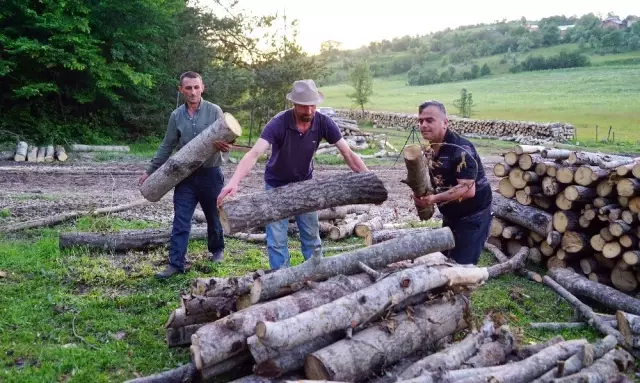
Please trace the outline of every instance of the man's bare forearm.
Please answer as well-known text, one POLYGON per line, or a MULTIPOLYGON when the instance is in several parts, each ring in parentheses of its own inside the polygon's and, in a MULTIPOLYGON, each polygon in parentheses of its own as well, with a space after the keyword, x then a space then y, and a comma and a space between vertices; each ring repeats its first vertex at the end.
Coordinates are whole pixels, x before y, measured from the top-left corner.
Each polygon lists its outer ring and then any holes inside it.
POLYGON ((368 171, 368 169, 365 164, 363 160, 356 154, 353 151, 349 157, 344 159, 346 160, 348 166, 355 172, 364 172, 368 171))
POLYGON ((458 184, 450 189, 444 192, 434 195, 435 203, 442 203, 451 201, 456 200, 463 200, 471 198, 475 195, 475 184, 458 184), (472 193, 469 192, 474 189, 472 193))

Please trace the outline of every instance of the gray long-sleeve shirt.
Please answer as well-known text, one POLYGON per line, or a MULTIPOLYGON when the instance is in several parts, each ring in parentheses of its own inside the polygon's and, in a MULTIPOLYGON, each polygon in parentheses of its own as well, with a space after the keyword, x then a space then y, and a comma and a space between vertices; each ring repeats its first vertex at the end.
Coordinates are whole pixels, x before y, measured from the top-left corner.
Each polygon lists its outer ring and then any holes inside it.
MULTIPOLYGON (((217 105, 202 99, 200 104, 193 117, 189 116, 185 103, 173 111, 170 117, 164 139, 147 170, 147 174, 151 174, 166 162, 171 155, 174 149, 179 150, 195 137, 217 120, 223 118, 223 110, 217 105)), ((217 152, 203 163, 202 167, 216 167, 222 165, 221 152, 217 152)))

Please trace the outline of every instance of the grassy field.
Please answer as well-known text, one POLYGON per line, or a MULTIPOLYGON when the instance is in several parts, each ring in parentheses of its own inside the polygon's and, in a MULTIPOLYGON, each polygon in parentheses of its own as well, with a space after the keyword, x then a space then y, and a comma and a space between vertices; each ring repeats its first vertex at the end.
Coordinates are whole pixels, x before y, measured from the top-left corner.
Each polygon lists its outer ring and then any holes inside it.
MULTIPOLYGON (((606 138, 608 128, 612 125, 616 140, 633 141, 640 139, 640 119, 637 114, 640 103, 640 65, 603 66, 491 76, 476 80, 415 87, 407 86, 405 78, 378 79, 374 80, 374 94, 366 108, 381 111, 415 112, 418 105, 426 99, 437 99, 443 102, 451 113, 456 114, 452 102, 459 97, 460 89, 467 88, 472 94, 476 105, 472 118, 487 119, 504 119, 546 122, 559 121, 572 123, 577 129, 577 141, 582 142, 595 141, 596 125, 600 126, 598 139, 606 138)), ((346 96, 353 90, 346 83, 321 88, 326 97, 325 105, 340 108, 354 108, 353 102, 346 96)))
MULTIPOLYGON (((188 349, 167 349, 164 340, 164 325, 171 311, 177 307, 180 292, 187 289, 192 278, 208 275, 222 276, 242 273, 258 268, 268 267, 264 247, 228 239, 226 257, 222 264, 215 265, 206 260, 206 244, 201 241, 192 241, 189 250, 192 267, 190 273, 162 282, 153 279, 153 274, 162 268, 166 259, 166 250, 162 249, 148 253, 132 252, 125 256, 79 250, 59 252, 57 236, 58 230, 106 230, 149 227, 149 222, 128 222, 116 219, 84 219, 53 229, 31 230, 16 238, 0 238, 0 270, 8 273, 0 281, 0 382, 118 382, 178 366, 189 361, 188 349)), ((493 280, 472 293, 473 316, 478 322, 489 312, 511 326, 520 334, 524 343, 543 341, 557 334, 527 329, 527 324, 533 321, 568 321, 573 311, 548 288, 519 277, 508 275, 493 280)), ((591 330, 561 332, 567 338, 585 337, 592 341, 597 335, 591 330)), ((292 263, 297 265, 302 259, 296 239, 291 237, 292 263)), ((481 265, 494 264, 493 257, 483 253, 481 265)), ((361 243, 360 239, 348 239, 347 243, 361 243)), ((228 381, 232 376, 220 377, 219 382, 228 381)), ((325 241, 325 247, 337 244, 325 241)))

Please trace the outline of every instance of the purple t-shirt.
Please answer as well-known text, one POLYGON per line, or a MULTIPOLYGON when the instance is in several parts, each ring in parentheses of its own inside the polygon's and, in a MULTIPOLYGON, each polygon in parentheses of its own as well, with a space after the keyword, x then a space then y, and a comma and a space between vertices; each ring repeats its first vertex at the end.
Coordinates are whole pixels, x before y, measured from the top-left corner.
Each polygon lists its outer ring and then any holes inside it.
POLYGON ((311 179, 313 171, 313 156, 323 138, 330 144, 334 144, 342 138, 339 128, 331 118, 318 112, 314 116, 311 127, 305 134, 299 132, 296 126, 293 110, 289 109, 274 116, 266 125, 261 133, 261 137, 271 144, 272 151, 265 170, 265 182, 272 187, 277 187, 292 183, 311 179))

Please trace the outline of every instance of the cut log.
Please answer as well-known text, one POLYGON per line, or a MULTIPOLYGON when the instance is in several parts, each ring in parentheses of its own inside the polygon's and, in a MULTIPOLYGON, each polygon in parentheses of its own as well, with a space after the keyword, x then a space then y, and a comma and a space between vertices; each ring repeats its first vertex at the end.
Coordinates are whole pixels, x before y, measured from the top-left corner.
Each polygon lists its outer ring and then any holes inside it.
POLYGON ((557 181, 563 184, 572 184, 574 181, 575 173, 578 169, 575 167, 563 167, 559 169, 558 170, 556 176, 557 181))
POLYGON ((501 236, 505 226, 507 225, 505 221, 497 217, 493 217, 490 229, 490 236, 499 237, 501 236))
MULTIPOLYGON (((177 328, 167 328, 165 338, 168 348, 189 346, 191 343, 191 338, 193 334, 195 334, 198 329, 206 324, 207 323, 198 323, 177 328)), ((215 313, 211 314, 215 316, 215 313)))
POLYGON ((541 186, 539 185, 529 185, 524 188, 524 192, 528 195, 532 196, 537 195, 543 194, 543 190, 541 186))
POLYGON ((384 223, 383 219, 379 216, 374 216, 374 217, 365 222, 361 222, 357 224, 354 229, 355 235, 361 238, 366 238, 369 233, 374 230, 380 230, 384 228, 384 223))
POLYGON ((585 328, 589 325, 584 322, 529 322, 529 327, 533 329, 552 331, 559 332, 566 329, 580 329, 585 328))
POLYGON ((187 315, 183 308, 178 308, 172 312, 167 322, 164 327, 166 329, 171 328, 175 329, 190 325, 197 324, 202 324, 216 321, 221 318, 217 313, 213 313, 209 312, 199 315, 187 315))
POLYGON ((544 177, 542 183, 542 191, 544 195, 549 196, 556 196, 562 189, 560 185, 556 180, 555 178, 551 177, 544 177))
POLYGON ((504 153, 503 157, 506 164, 510 166, 513 166, 517 164, 520 156, 513 151, 509 151, 509 152, 504 153))
POLYGON ((54 146, 52 145, 50 145, 45 148, 45 152, 44 161, 47 162, 53 162, 54 160, 54 146))
POLYGON ((523 206, 496 193, 493 193, 492 210, 496 216, 519 225, 540 235, 546 237, 553 227, 551 214, 531 206, 523 206))
POLYGON ((30 145, 28 148, 27 157, 27 162, 37 162, 38 147, 34 145, 30 145))
POLYGON ((77 152, 99 152, 103 151, 120 152, 129 152, 130 150, 128 146, 109 146, 91 145, 71 144, 71 150, 77 152))
POLYGON ((380 203, 387 199, 387 192, 381 180, 372 172, 357 173, 349 172, 343 174, 297 182, 273 189, 241 196, 233 200, 225 202, 219 211, 221 224, 225 232, 232 233, 256 227, 262 227, 269 223, 300 214, 337 206, 355 204, 380 203))
MULTIPOLYGON (((195 137, 187 144, 174 154, 159 168, 148 177, 140 189, 141 194, 148 200, 152 202, 157 202, 168 192, 175 186, 201 166, 206 160, 218 151, 213 144, 214 141, 232 142, 242 134, 242 129, 236 119, 230 113, 224 113, 224 116, 216 121, 195 137)), ((225 228, 225 231, 232 232, 225 228)))
POLYGON ((547 235, 546 240, 547 244, 551 246, 552 248, 556 248, 561 244, 562 240, 562 235, 560 232, 556 231, 552 231, 547 235))
POLYGON ((119 212, 127 210, 142 205, 148 201, 141 199, 132 202, 120 205, 95 209, 96 210, 82 211, 75 211, 63 213, 39 219, 29 221, 0 228, 0 232, 4 232, 7 233, 27 229, 52 225, 57 224, 72 219, 83 216, 95 216, 119 212))
POLYGON ((373 326, 355 334, 352 339, 342 340, 309 355, 305 363, 305 373, 308 378, 316 380, 351 381, 362 381, 373 371, 407 356, 424 347, 424 344, 433 343, 445 337, 468 327, 467 317, 469 308, 468 300, 463 295, 456 295, 450 302, 438 301, 414 306, 410 317, 405 313, 399 314, 382 326, 373 326))
POLYGON ((410 379, 418 376, 424 371, 429 371, 437 369, 450 370, 459 368, 463 362, 475 354, 481 345, 485 335, 481 333, 476 333, 466 336, 462 341, 453 344, 442 351, 428 356, 416 362, 401 373, 400 379, 410 379))
POLYGON ((564 194, 567 199, 571 201, 589 201, 596 197, 596 192, 594 188, 590 188, 583 186, 574 185, 570 185, 564 190, 564 194))
POLYGON ((38 150, 36 158, 36 162, 44 162, 45 158, 46 147, 42 146, 41 146, 37 148, 39 149, 38 150))
POLYGON ((508 177, 501 179, 498 184, 498 190, 500 194, 506 198, 512 198, 514 197, 516 193, 516 189, 511 183, 508 177))
POLYGON ((68 159, 68 155, 66 153, 65 148, 61 145, 56 145, 55 148, 54 154, 56 159, 62 162, 66 161, 68 159))
POLYGON ((544 162, 547 166, 547 176, 555 178, 557 175, 557 171, 564 166, 560 163, 554 162, 550 163, 548 162, 544 162))
POLYGON ((544 158, 558 160, 564 160, 568 159, 571 153, 571 151, 564 149, 546 149, 541 151, 541 156, 544 158))
POLYGON ((607 383, 610 379, 616 377, 620 372, 625 373, 631 365, 633 365, 634 360, 633 356, 624 350, 618 349, 612 349, 600 358, 596 360, 593 364, 572 375, 559 378, 553 380, 554 383, 563 383, 600 382, 607 383))
POLYGON ((562 364, 562 368, 558 367, 555 367, 531 383, 551 383, 557 378, 573 374, 578 372, 584 368, 589 366, 593 361, 599 359, 611 350, 614 349, 617 344, 616 338, 609 335, 593 344, 585 345, 580 351, 569 358, 562 364))
POLYGON ((325 335, 291 349, 278 351, 262 346, 269 350, 259 354, 255 351, 261 346, 255 347, 261 344, 255 335, 247 339, 249 347, 256 362, 254 370, 255 374, 260 376, 274 378, 280 377, 286 373, 296 371, 303 368, 308 355, 332 344, 344 337, 344 332, 338 332, 325 335))
POLYGON ((535 145, 516 145, 514 148, 514 152, 519 155, 526 154, 530 154, 539 153, 544 150, 546 150, 545 146, 535 145))
POLYGON ((588 237, 585 233, 581 232, 573 231, 566 231, 562 238, 561 246, 564 251, 568 253, 579 253, 588 250, 590 242, 588 237))
POLYGON ((128 380, 124 383, 187 383, 196 382, 196 369, 192 362, 188 364, 166 371, 148 376, 128 380))
POLYGON ((27 157, 27 153, 28 145, 27 143, 23 141, 19 141, 16 146, 16 148, 15 153, 13 157, 14 161, 19 162, 23 162, 25 161, 27 157))
POLYGON ((503 228, 502 236, 506 239, 512 239, 510 238, 518 239, 522 238, 524 232, 522 228, 518 226, 514 225, 510 225, 503 228))
POLYGON ((578 352, 588 342, 582 339, 561 342, 550 346, 524 360, 499 366, 431 372, 424 374, 413 380, 404 381, 403 383, 411 382, 434 383, 442 383, 463 382, 465 383, 494 381, 504 383, 511 383, 528 382, 540 376, 554 367, 558 361, 567 359, 578 352))
POLYGON ((519 156, 518 163, 519 167, 524 171, 530 170, 534 169, 535 165, 539 162, 542 162, 541 157, 538 155, 526 154, 526 153, 519 156))
POLYGON ((513 335, 507 326, 501 326, 497 332, 497 339, 494 341, 487 342, 481 345, 478 350, 477 353, 468 359, 462 364, 461 368, 473 368, 494 366, 503 364, 506 360, 507 356, 512 352, 515 342, 515 340, 513 335))
POLYGON ((610 259, 617 258, 622 252, 622 248, 619 242, 617 241, 613 241, 611 242, 607 242, 603 247, 602 252, 603 256, 610 259))
POLYGON ((563 269, 549 270, 548 275, 570 292, 575 295, 587 297, 596 301, 613 310, 619 310, 636 315, 640 315, 640 301, 611 287, 596 283, 585 278, 579 275, 563 269))
POLYGON ((522 169, 518 168, 513 168, 509 173, 508 179, 515 189, 519 190, 522 189, 528 185, 524 179, 524 172, 522 169))
POLYGON ((516 193, 516 201, 522 205, 523 205, 527 206, 532 204, 533 200, 532 196, 528 195, 524 190, 518 190, 516 193))
POLYGON ((450 228, 446 227, 416 233, 412 235, 403 236, 358 250, 327 258, 317 258, 313 257, 300 265, 289 268, 281 269, 257 279, 254 283, 251 290, 251 302, 255 303, 269 299, 277 295, 280 288, 306 280, 315 280, 324 279, 337 274, 355 274, 361 272, 357 262, 362 262, 372 268, 379 268, 391 263, 415 258, 425 254, 451 249, 456 245, 450 228))
POLYGON ((621 196, 630 197, 640 195, 640 179, 627 178, 623 178, 617 182, 616 187, 617 194, 621 196))
POLYGON ((553 163, 549 162, 541 162, 537 163, 534 169, 535 173, 539 175, 541 177, 543 177, 548 174, 547 173, 548 167, 553 163))
MULTIPOLYGON (((91 248, 103 251, 124 252, 131 250, 139 250, 156 248, 165 245, 169 242, 171 234, 171 229, 145 229, 141 230, 124 230, 116 232, 99 233, 93 232, 61 232, 59 235, 59 248, 64 249, 76 246, 91 248)), ((207 238, 207 228, 192 228, 190 235, 190 240, 203 239, 207 238)))
POLYGON ((638 286, 638 281, 634 275, 634 271, 629 269, 625 269, 619 264, 611 270, 611 281, 614 287, 619 290, 623 292, 632 292, 636 290, 638 286))
POLYGON ((579 221, 579 217, 578 213, 571 211, 559 211, 554 214, 552 219, 553 224, 553 228, 560 233, 564 233, 568 231, 573 231, 580 228, 579 221))
POLYGON ((523 267, 529 249, 524 247, 521 256, 515 257, 507 263, 502 263, 489 268, 467 267, 452 267, 439 270, 431 267, 418 266, 393 274, 371 286, 317 308, 279 322, 259 322, 256 328, 256 334, 261 341, 271 347, 280 348, 290 348, 321 335, 357 325, 379 312, 391 303, 391 296, 396 305, 414 294, 423 293, 442 286, 472 286, 507 272, 512 272, 523 267))
POLYGON ((609 175, 609 171, 598 167, 584 165, 579 167, 574 175, 574 180, 576 184, 583 186, 589 186, 595 183, 604 179, 609 175))
POLYGON ((192 342, 197 341, 197 355, 192 347, 192 358, 199 366, 203 366, 218 363, 234 355, 247 350, 246 339, 255 333, 256 324, 263 320, 271 320, 280 321, 300 313, 331 302, 339 298, 369 286, 373 283, 368 275, 361 273, 353 276, 338 275, 323 282, 312 284, 307 288, 286 296, 258 305, 251 306, 243 310, 228 316, 219 321, 204 326, 197 333, 192 342))
POLYGON ((420 227, 416 228, 378 230, 370 231, 365 237, 365 244, 369 246, 393 239, 403 235, 419 233, 426 231, 433 230, 433 228, 427 227, 420 227))
POLYGON ((621 160, 628 158, 628 157, 621 156, 608 154, 579 151, 572 151, 567 161, 570 165, 586 165, 599 166, 602 161, 608 162, 615 160, 621 160))
POLYGON ((536 344, 519 347, 517 351, 517 355, 518 359, 525 359, 530 357, 553 345, 555 345, 565 341, 565 340, 562 336, 558 335, 553 337, 542 343, 538 343, 536 344))
POLYGON ((352 235, 357 224, 360 223, 364 215, 362 215, 359 217, 354 219, 348 220, 341 224, 337 226, 332 226, 329 232, 328 236, 331 240, 336 241, 340 240, 352 235))
MULTIPOLYGON (((407 170, 407 175, 406 179, 401 181, 410 187, 413 192, 414 197, 420 197, 434 194, 434 189, 430 179, 428 168, 427 159, 423 153, 421 144, 412 144, 405 146, 403 153, 404 160, 407 170)), ((417 213, 419 218, 424 221, 429 220, 433 215, 436 207, 432 205, 422 209, 418 209, 417 213)))
POLYGON ((509 173, 512 168, 508 165, 503 163, 496 163, 494 166, 493 171, 495 176, 498 177, 507 177, 509 173))
POLYGON ((638 265, 640 262, 640 250, 629 250, 631 251, 627 251, 623 254, 622 258, 626 264, 633 266, 638 265))
POLYGON ((632 225, 638 222, 639 217, 638 217, 637 213, 635 213, 630 210, 626 210, 622 211, 621 216, 622 221, 623 221, 629 225, 632 225))
POLYGON ((588 275, 597 271, 601 268, 600 265, 595 257, 585 257, 580 260, 580 265, 581 269, 583 272, 583 274, 588 275))
POLYGON ((620 237, 625 234, 630 232, 631 230, 631 226, 630 226, 625 222, 621 220, 617 220, 615 221, 610 223, 609 226, 609 230, 612 235, 616 237, 620 237))

